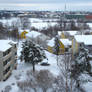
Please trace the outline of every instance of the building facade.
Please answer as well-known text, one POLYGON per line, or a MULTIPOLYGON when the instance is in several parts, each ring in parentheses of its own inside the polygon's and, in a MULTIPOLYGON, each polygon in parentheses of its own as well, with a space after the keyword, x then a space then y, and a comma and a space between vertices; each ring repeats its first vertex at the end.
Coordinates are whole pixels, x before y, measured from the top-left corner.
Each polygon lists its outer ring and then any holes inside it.
POLYGON ((2 46, 0 48, 0 81, 4 81, 5 80, 11 75, 12 71, 12 70, 17 68, 17 61, 16 63, 17 59, 17 43, 16 43, 12 41, 6 40, 0 40, 0 41, 2 44, 2 46))

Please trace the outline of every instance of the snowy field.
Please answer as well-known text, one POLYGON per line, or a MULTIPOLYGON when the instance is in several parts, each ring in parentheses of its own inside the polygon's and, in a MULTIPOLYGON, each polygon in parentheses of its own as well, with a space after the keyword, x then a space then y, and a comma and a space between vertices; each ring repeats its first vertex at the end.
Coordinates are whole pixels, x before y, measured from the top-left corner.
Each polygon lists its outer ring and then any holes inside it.
POLYGON ((46 23, 48 22, 39 22, 37 23, 33 23, 32 22, 31 27, 36 27, 34 28, 40 29, 47 28, 49 26, 53 26, 57 24, 54 22, 46 23))
MULTIPOLYGON (((56 19, 45 19, 33 18, 29 18, 31 25, 31 27, 36 27, 34 28, 40 29, 47 28, 49 26, 53 26, 57 24, 57 22, 54 22, 58 20, 56 19), (49 21, 49 22, 48 23, 48 21, 49 21)), ((19 18, 12 18, 10 19, 0 19, 0 22, 4 23, 2 24, 7 24, 11 26, 12 23, 18 22, 19 24, 19 18)))

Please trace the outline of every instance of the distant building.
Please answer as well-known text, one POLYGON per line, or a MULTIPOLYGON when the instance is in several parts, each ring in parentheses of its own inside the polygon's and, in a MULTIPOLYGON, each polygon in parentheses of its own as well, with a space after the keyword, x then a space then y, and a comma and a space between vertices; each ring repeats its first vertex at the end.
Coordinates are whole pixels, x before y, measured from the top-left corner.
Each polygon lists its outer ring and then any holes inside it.
POLYGON ((85 19, 85 15, 81 14, 67 14, 65 17, 68 19, 85 19))
POLYGON ((25 30, 21 30, 20 28, 19 32, 19 36, 20 34, 21 39, 26 39, 26 34, 30 32, 31 31, 27 29, 25 30))
POLYGON ((14 42, 9 40, 0 40, 1 45, 0 48, 0 81, 6 80, 11 74, 13 69, 16 69, 17 67, 17 43, 14 42))

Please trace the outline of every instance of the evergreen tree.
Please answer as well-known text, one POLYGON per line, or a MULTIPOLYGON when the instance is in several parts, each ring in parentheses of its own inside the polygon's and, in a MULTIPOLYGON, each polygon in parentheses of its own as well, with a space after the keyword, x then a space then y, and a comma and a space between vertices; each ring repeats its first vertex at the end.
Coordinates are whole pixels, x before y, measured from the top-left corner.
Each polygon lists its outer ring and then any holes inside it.
POLYGON ((31 41, 25 41, 25 43, 24 41, 22 45, 21 58, 20 56, 21 60, 25 60, 23 61, 32 63, 33 67, 33 71, 35 71, 35 64, 39 63, 40 62, 45 58, 46 58, 45 54, 42 47, 41 47, 37 45, 31 41))
POLYGON ((58 64, 58 56, 60 52, 60 44, 58 36, 56 36, 55 39, 54 52, 55 55, 56 53, 57 57, 57 66, 58 64))
POLYGON ((22 62, 24 59, 25 62, 29 62, 29 57, 28 59, 29 53, 29 45, 28 41, 26 41, 22 43, 22 49, 20 58, 22 62))
MULTIPOLYGON (((78 82, 78 88, 79 86, 79 82, 81 81, 79 77, 82 75, 80 74, 85 74, 85 73, 91 76, 92 76, 91 67, 90 60, 92 60, 92 58, 89 53, 88 49, 85 49, 82 45, 78 54, 75 58, 74 62, 72 66, 71 73, 71 77, 73 77, 76 81, 77 84, 78 82)), ((86 81, 86 80, 85 79, 85 81, 86 81)))
POLYGON ((59 55, 60 49, 60 44, 58 36, 56 36, 55 39, 54 52, 56 55, 59 55))

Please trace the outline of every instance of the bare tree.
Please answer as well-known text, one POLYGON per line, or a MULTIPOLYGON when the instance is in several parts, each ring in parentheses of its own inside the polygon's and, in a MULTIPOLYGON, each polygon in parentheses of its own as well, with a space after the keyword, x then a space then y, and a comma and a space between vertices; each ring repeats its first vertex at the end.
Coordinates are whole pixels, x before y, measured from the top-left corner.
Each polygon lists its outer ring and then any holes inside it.
POLYGON ((21 28, 24 30, 26 29, 30 29, 31 27, 31 23, 28 17, 27 16, 24 16, 20 17, 21 28))
POLYGON ((28 71, 27 74, 27 79, 24 81, 18 82, 17 84, 20 89, 20 91, 25 92, 31 92, 32 88, 35 92, 38 92, 38 89, 42 89, 42 92, 46 92, 50 87, 51 89, 54 81, 54 78, 52 74, 53 73, 51 73, 47 70, 42 70, 33 72, 32 70, 30 71, 28 71))
POLYGON ((53 75, 47 70, 41 70, 37 76, 37 81, 39 86, 42 88, 43 92, 46 92, 48 88, 51 88, 53 83, 54 79, 53 75))
POLYGON ((62 82, 61 80, 62 83, 61 83, 65 91, 62 92, 73 92, 72 89, 73 91, 73 87, 72 87, 74 83, 74 81, 70 76, 70 71, 72 62, 71 58, 71 54, 69 53, 65 53, 64 55, 59 57, 58 65, 60 70, 61 75, 60 73, 61 76, 57 78, 61 79, 59 78, 61 78, 62 82))
POLYGON ((57 91, 55 92, 60 92, 61 89, 61 92, 84 92, 84 91, 81 87, 80 90, 77 86, 77 83, 76 82, 71 76, 71 70, 70 72, 72 64, 73 62, 72 63, 71 53, 67 52, 69 53, 66 53, 62 56, 59 57, 58 65, 60 70, 60 74, 57 78, 57 82, 55 83, 59 86, 57 86, 59 91, 57 91))

